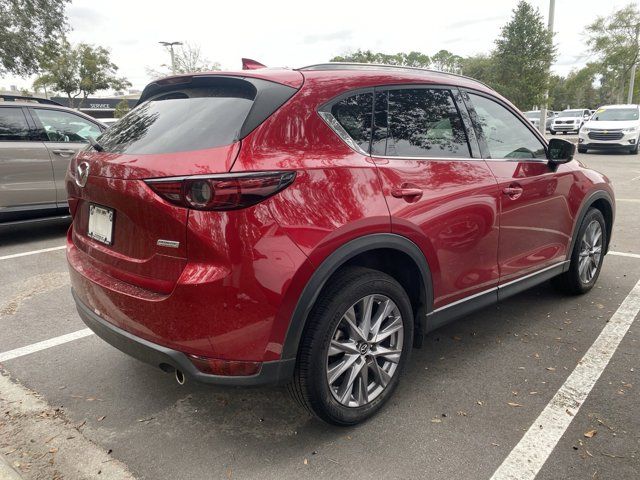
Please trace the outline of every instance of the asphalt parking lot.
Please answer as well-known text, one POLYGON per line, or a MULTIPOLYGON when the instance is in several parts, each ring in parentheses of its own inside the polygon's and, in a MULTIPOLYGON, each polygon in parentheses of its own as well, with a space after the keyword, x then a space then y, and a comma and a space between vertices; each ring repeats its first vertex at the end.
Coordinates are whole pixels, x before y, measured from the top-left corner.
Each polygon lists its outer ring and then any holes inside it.
MULTIPOLYGON (((537 421, 623 303, 640 279, 640 155, 597 153, 577 156, 582 162, 609 175, 617 194, 617 214, 612 243, 596 288, 583 297, 565 297, 547 283, 430 334, 421 350, 414 350, 408 370, 389 406, 371 420, 355 428, 336 428, 311 418, 290 399, 285 389, 225 389, 188 383, 180 387, 171 376, 120 353, 93 335, 78 334, 75 340, 30 353, 25 348, 20 355, 0 362, 4 377, 1 384, 0 453, 26 478, 105 478, 180 479, 202 478, 275 479, 332 478, 339 477, 405 479, 490 479, 516 446, 544 449, 545 445, 526 446, 525 431, 548 428, 537 421), (6 389, 15 383, 25 387, 37 402, 29 414, 18 408, 20 394, 6 389), (71 468, 85 461, 83 475, 71 468)), ((550 448, 536 479, 639 479, 640 471, 640 321, 636 317, 579 410, 571 410, 572 421, 550 448)), ((0 228, 0 360, 4 353, 84 329, 70 295, 64 249, 19 255, 64 246, 65 221, 0 228)))

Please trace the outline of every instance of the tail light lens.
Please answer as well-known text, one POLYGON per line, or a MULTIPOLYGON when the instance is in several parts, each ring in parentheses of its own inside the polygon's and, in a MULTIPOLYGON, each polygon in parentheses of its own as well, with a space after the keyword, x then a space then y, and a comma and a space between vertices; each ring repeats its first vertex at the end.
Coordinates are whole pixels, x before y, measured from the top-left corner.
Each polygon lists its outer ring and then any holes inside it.
POLYGON ((296 173, 291 171, 283 172, 256 172, 237 174, 228 174, 145 180, 146 184, 157 194, 164 199, 174 204, 188 208, 199 210, 231 210, 244 208, 256 204, 286 188, 294 181, 296 173))

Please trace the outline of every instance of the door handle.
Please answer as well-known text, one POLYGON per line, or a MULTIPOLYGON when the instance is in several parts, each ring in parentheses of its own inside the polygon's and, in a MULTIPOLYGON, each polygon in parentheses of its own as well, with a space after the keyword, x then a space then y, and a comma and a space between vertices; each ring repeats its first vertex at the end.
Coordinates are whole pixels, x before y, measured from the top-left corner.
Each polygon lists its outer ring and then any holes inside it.
POLYGON ((391 190, 391 195, 396 198, 403 198, 408 201, 415 201, 421 198, 423 194, 422 189, 413 187, 403 187, 397 188, 391 190))
POLYGON ((72 156, 74 153, 75 155, 75 150, 69 149, 54 149, 51 151, 55 154, 65 157, 72 156))
POLYGON ((509 198, 514 200, 519 198, 523 193, 523 188, 518 184, 512 184, 503 189, 503 193, 507 195, 509 198))

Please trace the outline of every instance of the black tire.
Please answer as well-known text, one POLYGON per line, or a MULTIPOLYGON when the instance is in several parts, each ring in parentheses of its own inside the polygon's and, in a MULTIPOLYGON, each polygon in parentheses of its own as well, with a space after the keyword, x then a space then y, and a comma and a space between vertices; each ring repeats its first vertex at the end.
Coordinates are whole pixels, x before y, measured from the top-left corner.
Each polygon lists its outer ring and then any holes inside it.
POLYGON ((552 135, 556 135, 556 131, 552 130, 549 130, 550 134, 552 135))
POLYGON ((574 246, 571 257, 571 261, 569 270, 555 278, 554 282, 556 286, 566 293, 574 295, 584 294, 593 288, 599 276, 604 259, 604 254, 608 241, 606 223, 601 211, 595 208, 590 208, 584 218, 578 230, 574 246), (596 221, 600 224, 602 239, 602 249, 598 264, 595 273, 591 279, 586 282, 581 279, 579 270, 580 254, 582 246, 582 240, 588 227, 592 221, 596 221))
POLYGON ((342 426, 354 425, 365 420, 377 412, 393 394, 406 363, 413 343, 414 322, 410 300, 401 285, 392 277, 379 271, 361 267, 346 267, 330 280, 330 284, 323 289, 309 316, 299 349, 294 378, 289 388, 294 399, 313 414, 322 420, 331 424, 342 426), (372 401, 361 406, 346 406, 338 401, 330 389, 327 375, 329 346, 345 313, 359 300, 371 294, 384 295, 393 301, 399 310, 403 327, 402 350, 395 372, 386 386, 372 401))
POLYGON ((588 150, 584 147, 578 146, 577 149, 578 153, 585 154, 586 154, 588 150))
POLYGON ((639 150, 639 147, 638 142, 640 141, 640 137, 638 140, 637 138, 636 144, 630 149, 630 153, 633 154, 637 154, 639 150))

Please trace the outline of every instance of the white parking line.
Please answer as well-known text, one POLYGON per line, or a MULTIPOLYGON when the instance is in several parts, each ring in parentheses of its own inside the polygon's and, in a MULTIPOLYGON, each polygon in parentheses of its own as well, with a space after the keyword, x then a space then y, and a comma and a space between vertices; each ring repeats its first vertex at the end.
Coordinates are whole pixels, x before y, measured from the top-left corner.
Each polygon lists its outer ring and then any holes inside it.
POLYGON ((625 252, 609 251, 608 254, 619 256, 627 257, 640 259, 640 254, 628 253, 625 252))
POLYGON ((616 198, 615 202, 640 202, 640 199, 630 198, 616 198))
POLYGON ((26 252, 14 254, 4 256, 0 256, 0 260, 6 260, 26 256, 54 251, 61 250, 66 248, 66 246, 60 246, 58 247, 54 247, 26 252))
POLYGON ((56 337, 40 342, 4 352, 5 353, 0 353, 0 363, 53 347, 79 339, 92 335, 94 333, 88 328, 86 328, 81 330, 56 337))
POLYGON ((541 469, 584 402, 613 355, 640 310, 640 280, 634 287, 611 318, 593 344, 585 354, 571 374, 519 442, 492 476, 490 480, 533 480, 541 469))

